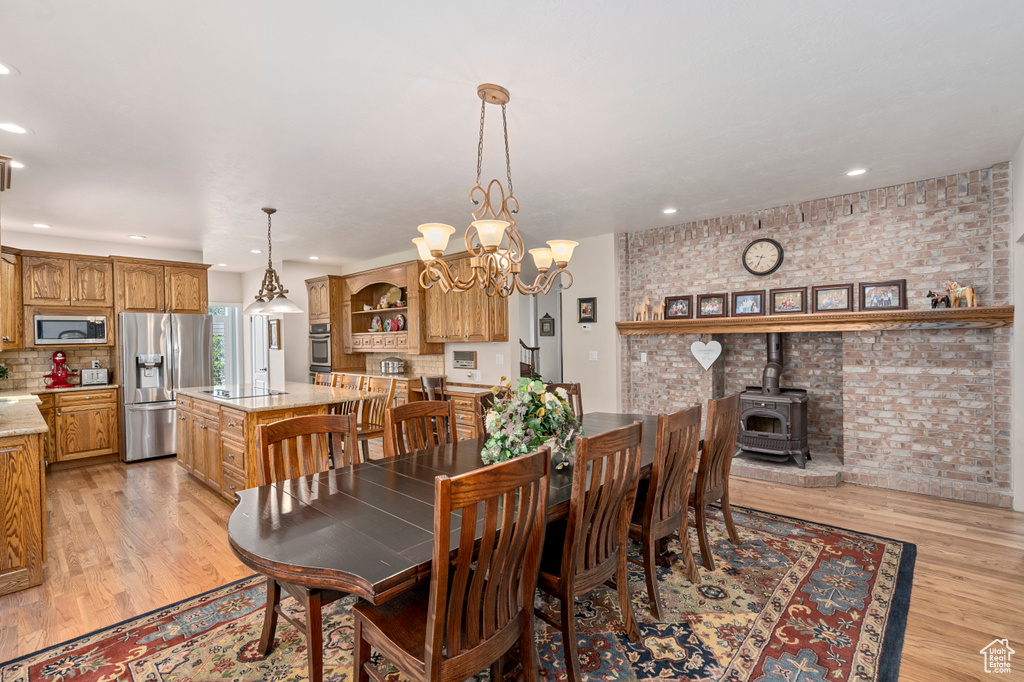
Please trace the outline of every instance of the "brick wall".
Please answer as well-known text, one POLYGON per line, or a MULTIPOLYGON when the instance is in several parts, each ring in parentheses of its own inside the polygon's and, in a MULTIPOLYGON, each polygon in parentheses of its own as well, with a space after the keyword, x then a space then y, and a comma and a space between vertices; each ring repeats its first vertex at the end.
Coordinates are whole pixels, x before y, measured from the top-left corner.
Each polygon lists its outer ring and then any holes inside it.
MULTIPOLYGON (((976 287, 980 306, 1010 304, 1010 167, 1004 163, 986 169, 763 210, 619 235, 620 319, 630 319, 632 306, 646 295, 656 302, 665 296, 801 286, 906 279, 909 309, 930 307, 924 295, 952 277, 976 287), (773 237, 785 247, 784 265, 769 277, 757 278, 743 270, 739 257, 746 244, 758 237, 773 237)), ((803 333, 785 335, 783 385, 809 389, 811 404, 809 434, 811 451, 839 453, 849 469, 845 477, 852 482, 1006 506, 1010 505, 1010 335, 1008 329, 858 333, 803 333)), ((705 373, 688 349, 699 336, 622 337, 621 362, 624 410, 643 412, 665 411, 759 383, 765 356, 763 335, 719 335, 724 354, 712 370, 705 373), (640 362, 640 353, 648 352, 648 363, 640 362)))

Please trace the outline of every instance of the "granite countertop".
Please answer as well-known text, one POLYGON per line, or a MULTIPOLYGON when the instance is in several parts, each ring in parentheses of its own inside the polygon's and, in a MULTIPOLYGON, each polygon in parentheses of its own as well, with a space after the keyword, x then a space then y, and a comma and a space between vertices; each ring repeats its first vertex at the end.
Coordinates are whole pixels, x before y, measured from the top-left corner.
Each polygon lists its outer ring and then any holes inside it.
POLYGON ((33 388, 11 389, 0 391, 0 399, 9 397, 18 398, 24 398, 46 394, 50 394, 68 392, 74 392, 96 390, 113 389, 118 388, 119 384, 106 384, 102 385, 96 385, 82 386, 78 385, 67 388, 52 389, 42 388, 33 388))
POLYGON ((360 399, 367 394, 359 391, 294 382, 286 382, 282 385, 273 386, 270 390, 281 391, 278 395, 244 398, 220 398, 201 392, 205 390, 224 389, 240 392, 253 388, 249 385, 240 385, 189 387, 178 391, 178 395, 213 403, 245 412, 262 412, 341 403, 360 399))
POLYGON ((39 402, 37 398, 14 403, 0 403, 0 438, 14 436, 41 433, 48 433, 49 429, 37 406, 39 402))

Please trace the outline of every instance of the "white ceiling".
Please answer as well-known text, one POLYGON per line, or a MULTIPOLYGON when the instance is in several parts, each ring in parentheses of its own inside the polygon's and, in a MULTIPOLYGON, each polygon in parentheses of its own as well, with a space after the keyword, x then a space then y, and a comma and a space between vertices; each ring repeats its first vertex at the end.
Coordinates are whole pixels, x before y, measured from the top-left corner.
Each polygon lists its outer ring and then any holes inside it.
MULTIPOLYGON (((320 255, 325 262, 344 263, 404 250, 421 221, 467 225, 474 177, 480 82, 502 83, 513 94, 508 113, 520 226, 529 242, 652 227, 972 169, 1011 158, 1024 132, 1024 2, 814 0, 778 2, 376 2, 216 0, 55 2, 51 0, 5 0, 0 5, 0 60, 16 67, 21 75, 0 77, 0 118, 33 129, 27 136, 0 132, 0 152, 25 162, 4 198, 4 231, 35 231, 31 223, 51 223, 49 234, 126 243, 126 234, 146 234, 149 246, 203 250, 206 261, 241 271, 261 267, 266 257, 248 252, 265 246, 264 205, 276 206, 274 259, 320 255), (873 172, 854 180, 843 172, 864 165, 873 172), (680 208, 675 217, 661 215, 666 205, 680 208)), ((498 109, 489 107, 486 171, 504 178, 498 109)))

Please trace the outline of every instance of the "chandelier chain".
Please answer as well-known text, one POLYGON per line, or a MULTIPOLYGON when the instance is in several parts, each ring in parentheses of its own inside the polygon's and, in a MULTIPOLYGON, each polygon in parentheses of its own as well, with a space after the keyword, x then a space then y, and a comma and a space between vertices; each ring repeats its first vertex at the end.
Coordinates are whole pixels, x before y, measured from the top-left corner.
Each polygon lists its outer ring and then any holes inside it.
POLYGON ((268 240, 268 268, 272 267, 272 251, 271 228, 271 214, 269 213, 267 214, 268 222, 267 236, 268 240))
POLYGON ((481 106, 480 123, 478 149, 477 169, 476 178, 476 184, 479 185, 481 181, 482 171, 482 162, 484 135, 486 104, 486 99, 482 99, 481 106))
POLYGON ((501 105, 502 112, 504 139, 505 146, 506 164, 509 193, 510 196, 514 195, 510 161, 510 155, 508 135, 506 111, 506 104, 501 105))

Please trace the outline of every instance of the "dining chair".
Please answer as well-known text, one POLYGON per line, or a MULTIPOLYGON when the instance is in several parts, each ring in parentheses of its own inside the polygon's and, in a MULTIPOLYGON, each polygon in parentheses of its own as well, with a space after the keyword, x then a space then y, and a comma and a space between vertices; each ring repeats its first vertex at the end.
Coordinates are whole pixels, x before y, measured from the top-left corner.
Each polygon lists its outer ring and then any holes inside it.
MULTIPOLYGON (((356 418, 354 414, 344 415, 317 415, 297 417, 256 426, 258 484, 265 485, 301 476, 323 472, 329 469, 329 450, 335 453, 335 462, 348 467, 356 457, 356 418)), ((305 635, 307 642, 307 663, 310 682, 321 682, 323 678, 323 651, 322 606, 346 595, 334 591, 310 588, 281 581, 268 577, 266 587, 266 603, 264 621, 258 651, 265 657, 273 648, 278 616, 282 617, 305 635), (280 606, 282 588, 304 608, 304 622, 289 616, 280 606)))
POLYGON ((708 401, 704 446, 697 469, 696 479, 691 490, 689 505, 694 507, 695 519, 703 565, 708 570, 714 570, 714 563, 707 534, 706 506, 719 501, 730 541, 734 544, 740 544, 731 514, 729 491, 729 480, 731 464, 735 453, 740 411, 739 393, 719 399, 708 401))
POLYGON ((370 457, 369 453, 368 440, 384 437, 384 417, 387 410, 391 408, 395 392, 396 380, 392 378, 368 377, 362 387, 363 392, 374 396, 361 401, 357 438, 362 448, 363 461, 369 461, 370 457))
POLYGON ((640 643, 639 631, 632 610, 628 586, 626 554, 630 519, 636 495, 641 457, 642 422, 577 440, 568 517, 548 524, 537 587, 560 600, 560 623, 539 609, 535 610, 537 616, 561 630, 566 671, 570 682, 582 682, 575 623, 575 595, 588 593, 604 584, 614 575, 621 613, 629 639, 640 643))
POLYGON ((565 389, 569 397, 569 402, 577 419, 582 419, 583 414, 581 385, 578 383, 550 383, 546 385, 545 391, 552 392, 559 388, 565 389))
POLYGON ((642 561, 629 560, 643 565, 650 607, 653 617, 661 619, 661 605, 656 576, 655 560, 661 558, 660 550, 666 540, 677 533, 682 547, 684 567, 690 581, 696 583, 700 580, 690 547, 687 519, 689 495, 698 458, 702 409, 699 404, 691 408, 658 417, 654 459, 649 480, 640 481, 629 530, 630 537, 641 545, 642 561))
POLYGON ((384 441, 385 457, 392 457, 448 443, 456 443, 454 402, 448 401, 415 401, 387 410, 385 414, 384 441))
POLYGON ((446 400, 445 392, 446 384, 446 380, 444 376, 420 376, 420 382, 424 400, 434 401, 437 400, 446 400))
POLYGON ((314 375, 314 379, 313 384, 320 386, 332 386, 332 378, 333 378, 331 373, 324 373, 316 372, 314 375))
MULTIPOLYGON (((331 387, 353 390, 361 390, 365 377, 358 375, 350 375, 338 372, 331 372, 331 387)), ((358 412, 360 405, 359 399, 331 405, 328 409, 329 414, 350 414, 358 412)))
POLYGON ((491 665, 491 680, 501 681, 500 658, 518 643, 523 677, 531 682, 539 678, 539 660, 534 639, 532 609, 546 515, 550 453, 547 447, 537 452, 453 477, 436 476, 434 500, 434 541, 429 585, 414 589, 376 607, 362 600, 353 607, 354 629, 354 670, 356 682, 383 682, 384 677, 370 659, 373 648, 397 668, 402 677, 415 682, 464 680, 491 665), (452 514, 460 515, 456 559, 452 562, 452 514), (482 524, 479 546, 476 530, 482 524))

